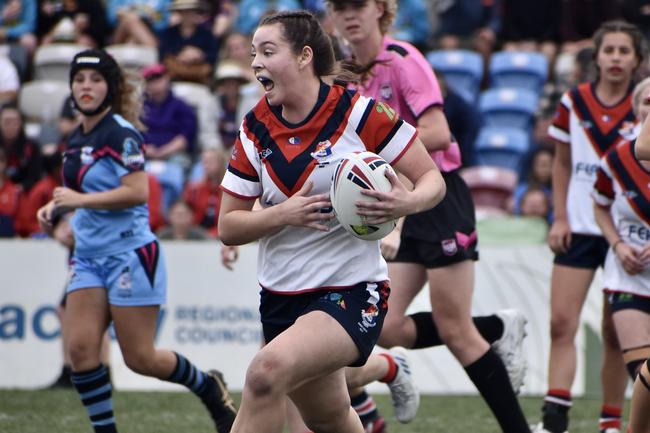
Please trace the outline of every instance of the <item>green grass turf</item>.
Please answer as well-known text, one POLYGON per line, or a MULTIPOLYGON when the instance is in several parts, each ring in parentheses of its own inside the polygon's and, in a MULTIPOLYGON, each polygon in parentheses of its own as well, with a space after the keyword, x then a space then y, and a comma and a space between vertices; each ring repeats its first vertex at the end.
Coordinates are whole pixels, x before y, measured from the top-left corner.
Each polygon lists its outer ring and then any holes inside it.
MULTIPOLYGON (((148 392, 115 392, 114 397, 114 406, 120 431, 126 433, 213 433, 214 429, 206 411, 195 397, 188 393, 148 392)), ((92 433, 84 410, 75 392, 64 390, 29 391, 0 390, 0 433, 92 433)), ((496 422, 483 402, 479 397, 459 396, 423 396, 417 418, 408 425, 400 425, 393 416, 389 396, 376 394, 375 399, 389 426, 388 433, 428 433, 432 432, 495 433, 500 431, 496 422)), ((597 433, 597 419, 601 403, 595 399, 576 399, 571 414, 571 433, 597 433)), ((541 398, 525 397, 520 400, 526 415, 531 422, 538 422, 541 398)))

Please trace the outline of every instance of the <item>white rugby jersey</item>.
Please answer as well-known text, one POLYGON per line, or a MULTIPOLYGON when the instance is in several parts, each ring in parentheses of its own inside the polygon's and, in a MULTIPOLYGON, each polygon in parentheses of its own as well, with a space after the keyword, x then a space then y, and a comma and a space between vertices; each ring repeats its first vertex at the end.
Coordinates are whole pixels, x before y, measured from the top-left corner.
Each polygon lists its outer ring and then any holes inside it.
MULTIPOLYGON (((279 204, 298 191, 308 180, 313 182, 311 195, 328 193, 336 165, 348 153, 367 150, 378 154, 390 163, 396 163, 417 136, 416 129, 398 117, 390 107, 337 85, 331 86, 322 83, 317 104, 305 121, 295 125, 288 124, 281 116, 281 107, 270 106, 264 97, 245 117, 235 144, 228 169, 221 185, 224 192, 242 199, 259 199, 263 208, 279 204)), ((381 255, 378 241, 365 241, 354 237, 344 230, 337 221, 332 221, 328 233, 304 227, 286 226, 279 232, 260 239, 258 255, 258 277, 260 285, 266 290, 285 293, 294 293, 325 289, 344 289, 362 282, 388 281, 387 266, 381 255)))
POLYGON ((595 95, 595 83, 587 83, 581 84, 565 93, 557 107, 554 120, 548 131, 550 136, 560 142, 569 145, 571 149, 572 172, 570 178, 566 205, 569 224, 572 232, 590 235, 602 235, 595 221, 590 194, 592 190, 600 158, 622 137, 627 138, 633 132, 635 121, 631 103, 631 89, 623 100, 612 106, 604 106, 595 95))
MULTIPOLYGON (((634 142, 625 141, 607 153, 601 162, 593 192, 593 198, 597 204, 609 208, 619 235, 623 241, 639 249, 647 245, 650 241, 650 172, 644 168, 634 156, 634 142)), ((647 297, 650 296, 650 266, 646 268, 641 274, 633 275, 626 273, 620 261, 611 248, 607 255, 604 270, 604 287, 610 291, 632 293, 647 297)))

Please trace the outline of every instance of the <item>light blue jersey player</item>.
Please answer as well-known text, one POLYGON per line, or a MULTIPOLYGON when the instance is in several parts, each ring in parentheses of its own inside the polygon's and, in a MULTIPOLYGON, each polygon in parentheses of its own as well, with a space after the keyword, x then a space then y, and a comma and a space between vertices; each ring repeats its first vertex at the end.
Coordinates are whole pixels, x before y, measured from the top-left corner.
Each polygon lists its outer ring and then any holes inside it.
POLYGON ((117 433, 112 401, 112 388, 106 367, 100 363, 99 355, 102 338, 109 324, 113 322, 120 348, 127 366, 137 373, 184 385, 197 395, 207 407, 219 433, 230 432, 236 411, 220 374, 216 369, 205 374, 179 353, 154 348, 154 337, 160 305, 165 302, 166 278, 163 254, 156 238, 149 228, 147 207, 148 179, 143 169, 144 161, 141 135, 135 128, 139 116, 133 86, 127 82, 115 60, 103 50, 88 50, 77 54, 71 63, 70 78, 73 104, 81 114, 81 124, 72 135, 64 155, 63 170, 64 186, 55 188, 52 201, 38 211, 38 221, 44 229, 49 229, 54 209, 76 209, 72 225, 76 242, 71 267, 71 276, 67 291, 67 306, 63 326, 68 334, 68 350, 72 365, 72 382, 79 393, 96 433, 117 433))

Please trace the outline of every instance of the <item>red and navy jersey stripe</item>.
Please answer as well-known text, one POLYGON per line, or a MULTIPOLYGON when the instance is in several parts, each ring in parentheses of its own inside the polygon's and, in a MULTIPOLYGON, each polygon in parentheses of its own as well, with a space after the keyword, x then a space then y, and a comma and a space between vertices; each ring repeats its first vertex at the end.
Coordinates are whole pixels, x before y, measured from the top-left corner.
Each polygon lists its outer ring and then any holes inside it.
POLYGON ((634 146, 632 142, 627 142, 610 151, 607 156, 607 161, 611 169, 613 175, 619 183, 630 205, 639 218, 647 224, 650 224, 650 174, 639 162, 634 155, 634 146))

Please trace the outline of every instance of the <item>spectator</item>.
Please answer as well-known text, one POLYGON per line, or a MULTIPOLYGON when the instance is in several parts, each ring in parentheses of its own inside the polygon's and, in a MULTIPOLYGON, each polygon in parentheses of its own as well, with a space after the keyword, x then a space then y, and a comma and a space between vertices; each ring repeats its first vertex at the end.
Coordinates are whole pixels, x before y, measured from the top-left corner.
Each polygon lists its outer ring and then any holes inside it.
POLYGON ((567 51, 575 53, 582 48, 593 46, 592 36, 596 31, 605 21, 614 19, 620 16, 619 2, 608 0, 563 0, 562 14, 560 28, 560 36, 562 43, 561 51, 565 52, 567 51))
POLYGON ((289 10, 302 9, 301 3, 297 0, 241 0, 239 7, 239 14, 235 24, 235 30, 246 35, 251 35, 257 26, 261 18, 269 13, 289 10))
POLYGON ((180 15, 180 23, 164 30, 160 39, 160 58, 168 69, 172 78, 176 80, 182 80, 208 84, 212 74, 213 68, 216 62, 219 49, 219 40, 207 29, 200 25, 202 13, 206 11, 206 6, 201 0, 174 0, 169 8, 180 15))
POLYGON ((436 74, 444 100, 444 105, 443 110, 447 119, 451 133, 455 138, 460 148, 462 164, 462 167, 470 167, 477 164, 477 156, 475 148, 475 142, 482 124, 481 114, 477 107, 469 103, 458 94, 451 89, 447 85, 442 74, 436 74))
POLYGON ((208 3, 210 3, 211 27, 213 35, 218 39, 220 39, 225 36, 232 26, 237 7, 232 0, 213 0, 208 3))
POLYGON ((42 159, 39 145, 29 140, 25 134, 23 117, 16 105, 11 104, 0 107, 0 148, 4 149, 5 154, 7 161, 7 175, 12 182, 20 185, 25 192, 28 192, 41 177, 42 173, 42 159))
POLYGON ((142 122, 147 128, 144 138, 146 156, 150 159, 166 160, 180 164, 184 168, 189 167, 197 133, 197 118, 193 108, 179 98, 175 96, 171 88, 170 77, 165 67, 161 63, 143 68, 142 74, 145 84, 144 116, 142 122))
POLYGON ((171 223, 167 226, 162 228, 157 234, 159 239, 164 240, 204 240, 209 239, 208 233, 202 228, 193 224, 192 210, 188 204, 181 199, 172 205, 170 209, 169 222, 171 223))
POLYGON ((523 171, 528 174, 524 181, 518 185, 513 194, 513 214, 522 216, 523 212, 522 206, 523 198, 527 191, 537 189, 543 191, 551 200, 552 194, 552 184, 551 184, 553 160, 554 157, 553 148, 537 148, 530 158, 529 166, 523 171))
POLYGON ((0 44, 10 42, 17 42, 26 49, 30 56, 34 53, 37 45, 37 40, 34 32, 36 27, 37 11, 37 0, 0 0, 0 44))
POLYGON ((4 55, 0 54, 0 105, 15 102, 20 88, 20 79, 16 68, 9 58, 4 55))
POLYGON ((557 11, 561 10, 562 0, 546 0, 530 2, 525 2, 518 0, 501 0, 501 23, 499 38, 503 43, 503 50, 539 51, 549 59, 549 65, 553 64, 558 49, 560 25, 560 15, 557 11))
POLYGON ((102 47, 108 31, 104 6, 101 0, 69 0, 63 1, 45 0, 40 3, 38 18, 37 35, 40 39, 41 45, 49 44, 53 42, 72 42, 92 48, 102 47))
POLYGON ((468 48, 478 51, 485 60, 486 64, 496 42, 496 35, 499 31, 500 27, 498 12, 499 8, 497 4, 498 0, 457 0, 450 2, 440 2, 441 6, 437 9, 439 24, 437 35, 439 48, 446 49, 468 48))
POLYGON ((171 0, 107 0, 107 16, 109 25, 114 28, 112 44, 116 44, 131 43, 148 46, 154 48, 158 48, 158 40, 156 35, 161 32, 166 28, 168 22, 169 14, 168 7, 171 0))
POLYGON ((219 187, 225 173, 226 163, 223 152, 215 148, 203 150, 202 161, 204 175, 200 181, 188 184, 183 194, 184 201, 188 204, 192 211, 194 216, 193 223, 206 229, 212 237, 218 238, 218 231, 217 227, 219 211, 221 202, 221 191, 219 187))
POLYGON ((650 39, 650 0, 621 0, 621 14, 624 19, 638 26, 645 36, 646 40, 650 39))
POLYGON ((66 143, 69 136, 79 124, 80 120, 78 111, 76 109, 73 104, 70 96, 68 96, 61 107, 61 111, 59 119, 58 127, 60 135, 60 142, 66 143))
POLYGON ((43 168, 45 172, 45 176, 36 183, 25 198, 19 217, 17 228, 18 234, 24 237, 34 235, 41 231, 36 216, 37 211, 51 200, 53 196, 53 192, 55 188, 62 185, 62 179, 61 175, 62 161, 61 146, 54 144, 49 144, 42 147, 43 161, 43 168))
POLYGON ((249 83, 248 74, 236 63, 232 61, 222 61, 216 71, 215 78, 216 95, 220 103, 221 109, 219 115, 219 131, 221 138, 222 144, 225 149, 231 149, 238 134, 240 121, 237 117, 238 108, 241 100, 240 93, 241 87, 249 83))
POLYGON ((6 176, 7 158, 4 150, 0 147, 0 238, 14 237, 16 230, 16 221, 18 217, 22 198, 20 188, 16 185, 6 176))
POLYGON ((407 41, 412 44, 423 53, 427 52, 429 48, 429 40, 433 33, 432 23, 429 17, 426 2, 423 0, 398 0, 398 10, 393 27, 393 34, 396 39, 407 41))
POLYGON ((551 215, 551 203, 548 194, 542 189, 538 187, 526 189, 521 200, 520 211, 518 215, 529 217, 538 217, 543 219, 544 221, 549 222, 551 215))
POLYGON ((163 193, 161 184, 153 174, 147 173, 148 180, 149 194, 147 203, 149 210, 149 222, 151 230, 155 232, 162 227, 165 223, 162 204, 163 198, 163 193))

